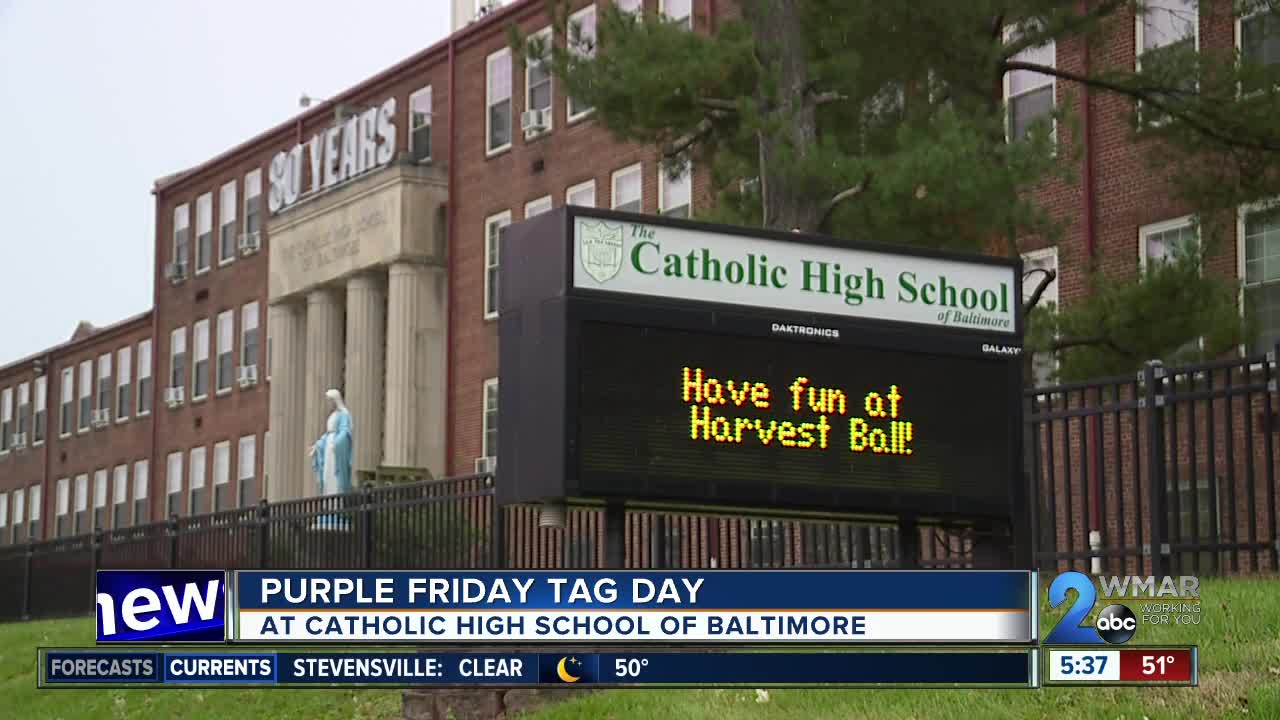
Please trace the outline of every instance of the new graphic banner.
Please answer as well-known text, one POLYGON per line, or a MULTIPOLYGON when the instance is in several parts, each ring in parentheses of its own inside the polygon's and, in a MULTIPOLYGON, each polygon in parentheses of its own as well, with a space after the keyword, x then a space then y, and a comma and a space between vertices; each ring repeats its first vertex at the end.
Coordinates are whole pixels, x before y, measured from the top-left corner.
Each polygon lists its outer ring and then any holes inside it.
POLYGON ((240 571, 235 574, 235 640, 256 642, 401 643, 587 643, 1021 643, 1035 640, 1035 573, 1016 571, 756 571, 714 570, 659 572, 625 571, 240 571))
POLYGON ((276 652, 150 652, 62 649, 41 649, 39 687, 173 687, 210 686, 233 687, 345 685, 358 686, 654 686, 840 687, 925 685, 1035 687, 1038 670, 1034 648, 995 650, 880 652, 699 653, 693 652, 562 653, 276 652))

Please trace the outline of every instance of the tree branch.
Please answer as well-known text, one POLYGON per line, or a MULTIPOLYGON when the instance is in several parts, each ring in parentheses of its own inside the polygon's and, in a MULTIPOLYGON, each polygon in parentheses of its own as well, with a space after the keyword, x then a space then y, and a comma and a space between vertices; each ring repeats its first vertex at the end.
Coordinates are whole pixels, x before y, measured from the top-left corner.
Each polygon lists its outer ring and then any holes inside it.
POLYGON ((1133 353, 1121 347, 1108 337, 1104 336, 1088 336, 1079 338, 1057 339, 1050 344, 1050 349, 1054 352, 1075 347, 1094 345, 1099 345, 1107 347, 1119 354, 1129 357, 1136 357, 1133 353))
POLYGON ((814 103, 818 105, 848 100, 848 96, 838 92, 832 91, 813 93, 814 103))
POLYGON ((1050 284, 1056 279, 1057 275, 1056 270, 1041 268, 1035 268, 1026 275, 1036 272, 1040 272, 1044 274, 1037 286, 1029 298, 1023 305, 1022 311, 1024 315, 1032 310, 1038 303, 1050 284))
POLYGON ((840 192, 833 196, 825 205, 821 216, 818 223, 819 228, 823 228, 831 215, 840 204, 858 196, 864 192, 869 186, 873 176, 869 172, 864 178, 855 185, 840 192))
POLYGON ((1073 33, 1088 24, 1111 14, 1128 4, 1128 0, 1105 0, 1086 12, 1078 15, 1073 15, 1050 27, 1020 36, 1004 48, 1002 58, 1008 59, 1029 48, 1040 46, 1049 40, 1058 38, 1065 34, 1073 33))
POLYGON ((1158 93, 1175 92, 1184 92, 1175 88, 1164 89, 1160 88, 1131 87, 1115 82, 1062 70, 1055 67, 1021 61, 1007 60, 1001 64, 1001 72, 1025 70, 1046 75, 1123 95, 1142 102, 1181 120, 1193 129, 1230 147, 1240 147, 1269 152, 1280 152, 1280 144, 1230 135, 1219 130, 1187 112, 1178 109, 1158 97, 1158 93))
POLYGON ((694 144, 711 134, 713 127, 711 117, 704 117, 694 129, 683 135, 678 137, 666 145, 662 152, 664 159, 677 156, 689 149, 694 144))
POLYGON ((719 111, 729 113, 735 113, 739 110, 735 101, 716 98, 700 97, 695 97, 694 103, 706 109, 719 111))

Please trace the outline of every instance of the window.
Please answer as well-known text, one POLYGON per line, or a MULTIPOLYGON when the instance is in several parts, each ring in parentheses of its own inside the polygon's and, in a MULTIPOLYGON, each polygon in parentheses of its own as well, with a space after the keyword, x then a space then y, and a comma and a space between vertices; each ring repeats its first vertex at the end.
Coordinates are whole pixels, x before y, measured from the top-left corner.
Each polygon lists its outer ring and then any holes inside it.
POLYGON ((212 193, 205 193, 197 198, 196 211, 197 236, 196 253, 196 267, 195 272, 198 274, 209 270, 211 264, 212 242, 212 193))
POLYGON ((13 389, 11 387, 0 390, 0 453, 8 453, 11 447, 13 428, 13 389))
POLYGON ((552 199, 549 195, 530 202, 525 205, 525 217, 526 219, 548 212, 552 209, 552 199))
POLYGON ((270 327, 270 314, 269 312, 262 318, 264 331, 266 338, 266 355, 264 359, 264 368, 267 381, 271 380, 272 349, 273 345, 270 327))
MULTIPOLYGON (((1055 101, 1055 80, 1053 76, 1026 70, 1015 70, 1006 74, 1004 78, 1004 93, 1006 104, 1006 137, 1009 142, 1023 139, 1036 121, 1048 120, 1052 132, 1056 133, 1056 123, 1052 117, 1055 101)), ((1014 55, 1012 59, 1049 67, 1056 67, 1056 43, 1051 40, 1045 44, 1025 49, 1014 55)), ((1016 40, 1019 34, 1015 29, 1006 34, 1007 42, 1016 40)))
POLYGON ((88 530, 88 519, 87 515, 88 505, 88 474, 82 474, 77 476, 75 480, 72 535, 77 535, 88 530))
POLYGON ((112 354, 108 352, 101 355, 98 359, 98 378, 97 409, 109 418, 111 411, 111 407, 113 389, 112 384, 112 354))
POLYGON ((616 210, 638 213, 642 211, 642 186, 641 165, 638 163, 632 166, 614 172, 612 178, 612 208, 616 210))
POLYGON ((56 481, 55 535, 59 537, 64 536, 67 530, 66 523, 69 507, 69 478, 63 478, 56 481))
POLYGON ((493 154, 510 147, 512 123, 511 90, 512 81, 511 72, 511 52, 505 48, 490 55, 487 60, 486 116, 487 154, 493 154))
POLYGON ((194 324, 192 333, 193 347, 193 357, 192 400, 199 400, 207 397, 209 374, 209 319, 200 319, 194 324))
MULTIPOLYGON (((1027 302, 1044 277, 1043 273, 1035 270, 1058 271, 1058 258, 1056 246, 1024 253, 1022 257, 1024 265, 1023 270, 1024 276, 1022 288, 1023 303, 1027 302)), ((1038 387, 1048 385, 1054 382, 1057 369, 1056 353, 1048 352, 1035 353, 1032 360, 1034 384, 1038 387)), ((1055 307, 1059 301, 1059 280, 1056 278, 1046 287, 1035 307, 1055 307)))
MULTIPOLYGON (((1236 43, 1243 63, 1259 68, 1280 63, 1280 11, 1272 9, 1258 11, 1238 19, 1236 25, 1236 43)), ((1241 87, 1241 91, 1246 94, 1263 91, 1262 80, 1252 80, 1246 85, 1241 87)))
POLYGON ((693 25, 692 10, 692 0, 660 0, 660 11, 667 19, 685 25, 688 29, 692 29, 693 25))
POLYGON ((1243 297, 1246 316, 1251 319, 1256 334, 1249 346, 1250 353, 1259 353, 1271 350, 1280 342, 1280 205, 1262 205, 1246 208, 1241 214, 1239 233, 1243 243, 1243 272, 1244 278, 1243 297))
POLYGON ((204 500, 206 472, 206 447, 198 447, 190 450, 189 466, 189 498, 188 515, 195 515, 203 511, 205 506, 204 500))
MULTIPOLYGON (((529 111, 546 111, 543 115, 541 132, 551 131, 553 124, 553 115, 550 111, 553 92, 550 68, 545 63, 534 60, 526 59, 525 64, 525 108, 529 111)), ((531 35, 531 38, 540 42, 545 46, 549 46, 552 40, 550 27, 531 35)))
POLYGON ((74 373, 73 368, 64 368, 61 373, 60 392, 60 437, 66 437, 71 434, 73 427, 74 407, 73 403, 74 391, 73 383, 74 373))
POLYGON ((260 227, 261 169, 256 169, 246 174, 244 182, 245 208, 244 233, 249 234, 259 233, 260 227))
POLYGON ((615 0, 614 3, 618 9, 625 12, 638 13, 643 10, 643 0, 615 0))
POLYGON ((141 460, 134 463, 133 496, 133 515, 132 522, 136 525, 141 524, 148 520, 147 495, 149 479, 149 460, 141 460))
POLYGON ((587 207, 595 207, 596 203, 595 198, 595 184, 594 180, 590 180, 571 187, 566 192, 566 204, 587 207))
POLYGON ((692 167, 690 163, 685 163, 683 169, 674 177, 659 164, 658 170, 660 214, 674 217, 689 218, 691 213, 692 173, 692 167))
POLYGON ((42 514, 42 487, 39 485, 34 485, 28 488, 28 538, 34 541, 42 538, 41 518, 42 514))
POLYGON ((235 258, 237 246, 236 235, 237 206, 236 189, 236 181, 232 180, 223 185, 220 190, 219 209, 220 222, 219 227, 219 264, 231 263, 235 258))
POLYGON ((166 471, 166 486, 167 490, 166 503, 166 517, 172 517, 180 514, 182 507, 181 502, 183 483, 183 453, 179 452, 168 453, 166 471))
POLYGON ((116 403, 116 415, 118 421, 124 421, 131 415, 133 398, 132 385, 132 347, 124 347, 117 350, 117 380, 116 403))
POLYGON ((92 413, 92 396, 93 380, 92 361, 84 361, 80 364, 79 391, 79 408, 78 431, 83 433, 90 428, 92 413))
POLYGON ((11 520, 13 541, 18 543, 22 538, 21 528, 24 518, 24 508, 25 492, 22 488, 12 492, 13 500, 13 511, 11 520))
POLYGON ((174 209, 174 237, 173 260, 185 273, 189 268, 190 253, 189 236, 189 204, 183 204, 174 209))
POLYGON ((35 379, 35 413, 32 428, 32 445, 38 445, 44 442, 47 418, 47 376, 42 376, 35 379))
MULTIPOLYGON (((1197 78, 1182 76, 1175 58, 1189 50, 1198 48, 1199 11, 1198 0, 1144 0, 1144 11, 1135 14, 1135 69, 1152 76, 1158 85, 1170 85, 1179 89, 1193 91, 1197 86, 1197 78)), ((1138 106, 1144 123, 1157 124, 1165 120, 1162 112, 1144 112, 1138 106)))
MULTIPOLYGON (((595 53, 596 33, 596 14, 594 5, 590 5, 569 16, 569 31, 568 50, 576 56, 586 58, 592 57, 595 53)), ((567 101, 567 120, 572 122, 590 113, 593 107, 570 96, 567 101)))
POLYGON ((124 527, 128 524, 128 466, 124 464, 114 467, 112 495, 112 528, 118 529, 124 527))
POLYGON ((137 407, 139 416, 147 415, 151 412, 152 398, 152 341, 148 339, 138 343, 138 367, 137 371, 138 379, 137 387, 138 397, 137 407))
POLYGON ((259 307, 258 302, 254 301, 243 306, 241 314, 241 367, 258 366, 259 342, 259 307))
POLYGON ((498 378, 493 378, 485 381, 483 386, 482 443, 482 457, 496 458, 498 437, 498 378))
POLYGON ((238 468, 238 483, 239 505, 245 507, 256 501, 253 485, 256 465, 256 436, 250 435, 239 438, 237 458, 238 468))
POLYGON ((233 490, 229 483, 230 477, 230 444, 228 440, 214 444, 213 468, 214 482, 212 512, 218 512, 227 509, 232 506, 234 498, 230 494, 233 490))
POLYGON ((432 89, 430 85, 413 93, 409 98, 410 112, 410 151, 414 160, 418 162, 430 161, 432 149, 432 89))
POLYGON ((30 442, 30 418, 31 414, 30 395, 30 382, 24 382, 19 385, 17 391, 17 408, 16 433, 21 436, 21 439, 24 444, 30 442))
POLYGON ((106 523, 108 481, 108 471, 104 468, 95 471, 94 480, 93 523, 92 530, 105 529, 106 523))
POLYGON ((233 353, 234 337, 234 311, 228 310, 219 314, 217 318, 217 347, 216 370, 216 392, 220 393, 229 392, 232 386, 234 370, 234 357, 233 353))
MULTIPOLYGON (((1145 271, 1173 258, 1175 253, 1196 251, 1198 243, 1198 231, 1191 215, 1138 228, 1140 268, 1145 271)), ((1174 350, 1174 356, 1165 360, 1172 363, 1192 361, 1199 359, 1192 355, 1202 347, 1202 340, 1196 337, 1174 350)))
POLYGON ((511 223, 511 211, 505 211, 485 219, 485 281, 484 314, 485 319, 490 319, 497 316, 498 308, 499 241, 502 229, 511 223))
MULTIPOLYGON (((9 534, 6 530, 8 525, 8 513, 9 493, 0 493, 0 543, 5 542, 9 534)), ((14 495, 18 495, 18 491, 15 491, 14 495)))

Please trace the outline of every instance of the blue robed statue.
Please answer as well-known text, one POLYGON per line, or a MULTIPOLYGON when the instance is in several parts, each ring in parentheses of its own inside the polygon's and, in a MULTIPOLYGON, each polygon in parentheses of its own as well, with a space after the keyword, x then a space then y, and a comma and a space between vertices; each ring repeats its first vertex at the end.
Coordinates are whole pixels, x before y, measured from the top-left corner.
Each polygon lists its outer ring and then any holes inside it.
MULTIPOLYGON (((309 451, 319 490, 319 496, 329 496, 349 493, 352 488, 352 418, 339 390, 331 389, 325 393, 334 408, 327 419, 326 431, 315 442, 309 451)), ((318 529, 347 530, 347 518, 342 515, 327 515, 318 517, 314 527, 318 529)))

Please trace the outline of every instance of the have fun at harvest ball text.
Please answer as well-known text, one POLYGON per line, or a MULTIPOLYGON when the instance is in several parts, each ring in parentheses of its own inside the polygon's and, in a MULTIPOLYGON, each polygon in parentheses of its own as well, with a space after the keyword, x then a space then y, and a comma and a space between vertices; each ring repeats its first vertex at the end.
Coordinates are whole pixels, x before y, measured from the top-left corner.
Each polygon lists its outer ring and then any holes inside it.
MULTIPOLYGON (((844 416, 849 413, 848 395, 841 389, 814 386, 808 377, 799 376, 788 386, 784 401, 793 412, 810 411, 818 416, 813 422, 781 421, 719 415, 714 412, 726 407, 773 410, 773 392, 767 383, 746 379, 723 381, 712 376, 702 368, 683 367, 680 381, 682 401, 690 405, 690 439, 730 444, 744 443, 754 437, 764 446, 776 444, 782 447, 828 449, 833 426, 828 416, 844 416)), ((888 455, 910 455, 914 452, 909 445, 915 436, 913 423, 901 419, 903 396, 898 385, 891 385, 887 393, 869 392, 864 396, 862 406, 865 416, 849 419, 849 450, 854 453, 870 453, 888 455)))

